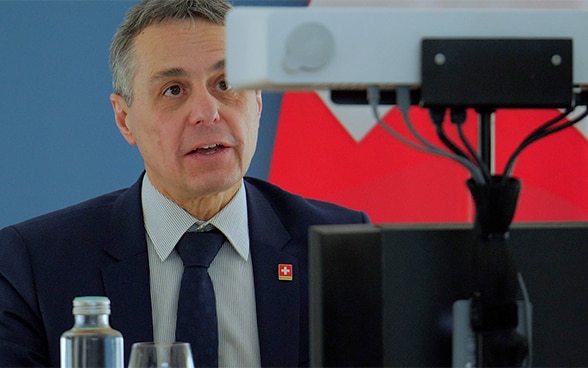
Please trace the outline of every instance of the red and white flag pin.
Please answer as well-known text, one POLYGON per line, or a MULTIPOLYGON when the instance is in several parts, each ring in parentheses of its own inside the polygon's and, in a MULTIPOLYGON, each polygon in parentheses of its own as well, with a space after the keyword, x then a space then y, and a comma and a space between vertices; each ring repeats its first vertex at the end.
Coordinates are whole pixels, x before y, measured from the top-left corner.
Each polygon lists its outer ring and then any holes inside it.
POLYGON ((278 264, 278 279, 282 281, 292 281, 293 279, 293 269, 292 264, 278 264))

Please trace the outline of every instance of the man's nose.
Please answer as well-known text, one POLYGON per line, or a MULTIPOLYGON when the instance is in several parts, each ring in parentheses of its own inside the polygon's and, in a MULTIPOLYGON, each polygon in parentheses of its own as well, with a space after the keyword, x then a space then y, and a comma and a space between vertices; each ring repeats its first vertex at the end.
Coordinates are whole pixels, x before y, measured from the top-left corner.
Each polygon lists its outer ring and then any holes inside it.
POLYGON ((219 109, 220 103, 211 92, 204 88, 193 93, 189 101, 190 113, 189 120, 191 124, 212 124, 218 122, 220 119, 219 109))

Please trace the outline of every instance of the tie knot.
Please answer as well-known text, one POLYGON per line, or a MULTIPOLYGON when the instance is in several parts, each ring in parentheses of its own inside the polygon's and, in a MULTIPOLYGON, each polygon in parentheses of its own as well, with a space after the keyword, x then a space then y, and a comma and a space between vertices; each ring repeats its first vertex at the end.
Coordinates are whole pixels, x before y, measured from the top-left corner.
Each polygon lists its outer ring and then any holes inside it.
POLYGON ((192 266, 196 266, 208 268, 210 264, 220 249, 225 240, 224 235, 217 229, 204 232, 186 232, 179 241, 176 247, 179 255, 182 260, 185 267, 192 266))

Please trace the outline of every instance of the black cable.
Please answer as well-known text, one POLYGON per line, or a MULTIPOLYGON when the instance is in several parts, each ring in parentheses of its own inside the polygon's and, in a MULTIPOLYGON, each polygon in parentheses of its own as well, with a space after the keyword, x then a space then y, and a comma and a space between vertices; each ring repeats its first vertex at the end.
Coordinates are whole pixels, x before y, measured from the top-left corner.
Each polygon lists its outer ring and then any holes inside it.
POLYGON ((455 124, 457 128, 458 134, 463 144, 466 148, 468 152, 473 159, 477 166, 481 168, 482 173, 489 182, 491 176, 489 171, 488 164, 483 162, 479 155, 473 148, 466 136, 463 130, 463 125, 466 120, 466 113, 465 109, 451 109, 450 114, 451 122, 455 124))
POLYGON ((528 135, 511 155, 505 167, 503 177, 503 181, 506 181, 513 171, 515 161, 523 150, 532 143, 549 135, 574 125, 588 115, 588 109, 583 113, 574 119, 571 120, 566 123, 548 130, 554 125, 567 117, 573 109, 567 108, 563 113, 548 121, 528 135))
POLYGON ((445 108, 429 108, 429 114, 436 128, 437 135, 444 145, 453 152, 457 155, 467 159, 470 159, 463 150, 462 150, 454 143, 453 143, 445 133, 443 125, 445 118, 445 108))
POLYGON ((380 99, 380 88, 376 85, 368 86, 367 95, 368 102, 372 108, 372 111, 379 125, 392 135, 406 144, 419 150, 449 158, 463 165, 471 174, 474 181, 482 186, 486 180, 478 167, 468 159, 442 149, 437 147, 422 137, 414 127, 409 115, 409 111, 411 107, 410 88, 407 86, 398 86, 396 90, 397 96, 397 106, 401 113, 404 121, 411 133, 422 145, 416 144, 399 134, 382 120, 377 109, 380 99))
POLYGON ((552 119, 548 121, 536 129, 532 132, 525 138, 521 144, 527 145, 541 138, 545 136, 545 135, 553 125, 557 124, 565 118, 571 113, 572 109, 568 107, 564 112, 552 119), (530 143, 525 143, 529 141, 530 143))

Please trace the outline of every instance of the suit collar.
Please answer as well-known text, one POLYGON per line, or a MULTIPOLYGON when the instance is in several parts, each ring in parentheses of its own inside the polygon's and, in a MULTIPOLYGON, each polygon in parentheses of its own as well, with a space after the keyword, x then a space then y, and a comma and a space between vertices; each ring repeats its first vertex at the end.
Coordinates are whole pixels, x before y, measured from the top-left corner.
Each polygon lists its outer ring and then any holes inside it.
POLYGON ((121 193, 113 205, 111 220, 109 227, 110 235, 109 233, 110 242, 104 246, 105 251, 118 260, 122 260, 136 255, 141 253, 146 252, 146 245, 143 215, 141 201, 141 185, 143 176, 130 187, 121 193))

